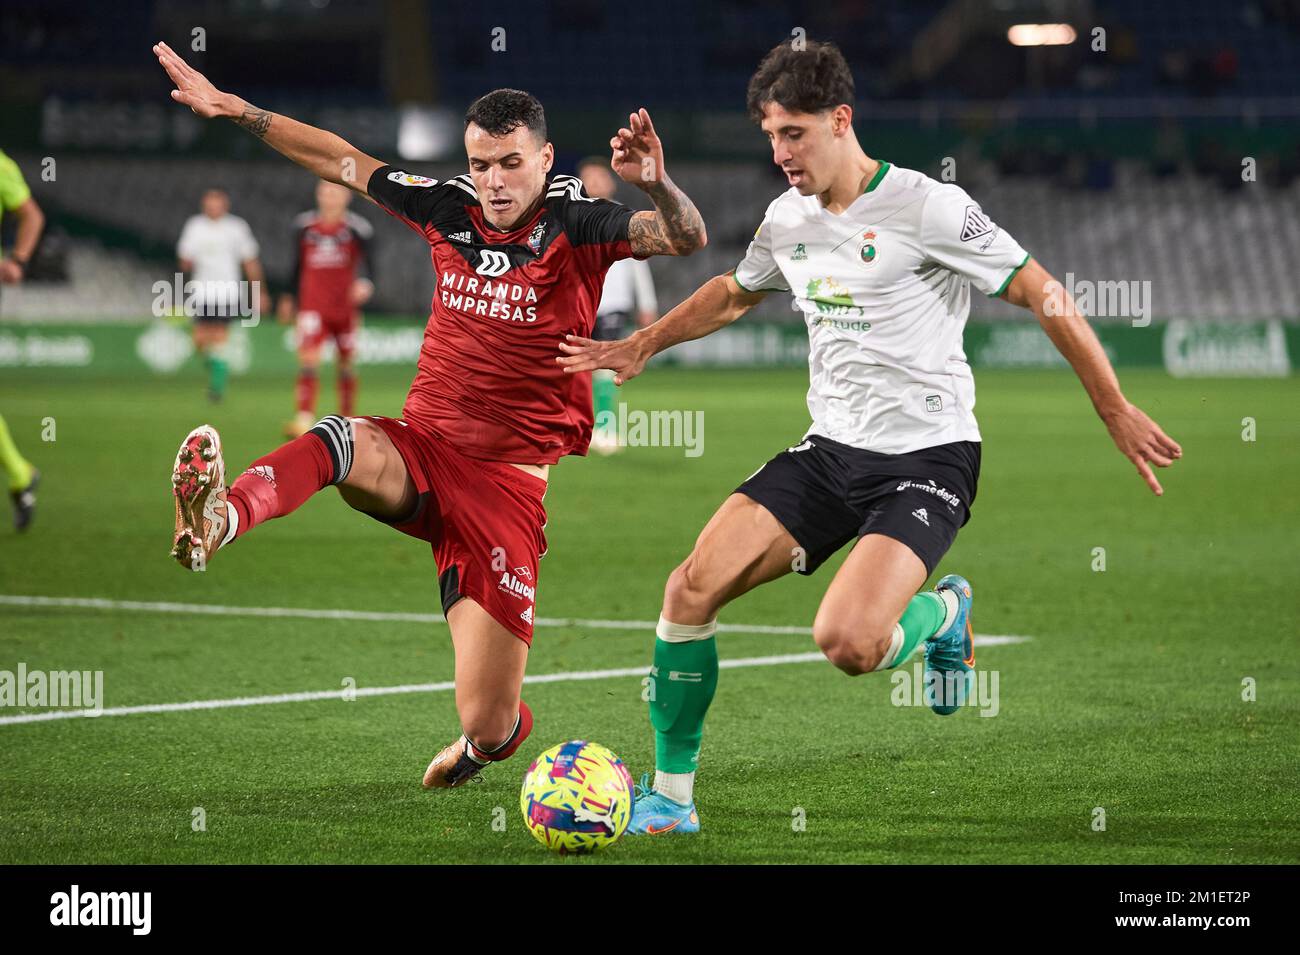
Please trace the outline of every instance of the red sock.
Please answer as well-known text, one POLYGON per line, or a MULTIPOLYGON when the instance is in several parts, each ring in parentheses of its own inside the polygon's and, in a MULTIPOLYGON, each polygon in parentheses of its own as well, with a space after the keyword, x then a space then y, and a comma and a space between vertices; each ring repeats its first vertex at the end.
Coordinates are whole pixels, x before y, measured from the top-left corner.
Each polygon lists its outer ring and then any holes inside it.
POLYGON ((340 414, 346 417, 351 417, 354 413, 354 405, 357 388, 357 377, 351 369, 341 369, 338 374, 338 394, 340 414))
POLYGON ((238 524, 235 535, 236 539, 267 519, 284 516, 299 507, 312 495, 334 481, 335 465, 323 439, 313 432, 309 432, 257 460, 235 480, 228 492, 228 502, 235 508, 238 524))
POLYGON ((319 380, 317 370, 303 368, 299 370, 295 391, 295 397, 297 409, 300 413, 313 414, 316 406, 319 380))
POLYGON ((471 754, 478 757, 479 761, 501 761, 510 757, 531 733, 533 722, 531 711, 527 705, 521 699, 519 709, 519 717, 514 730, 510 737, 491 751, 484 751, 470 740, 471 754))

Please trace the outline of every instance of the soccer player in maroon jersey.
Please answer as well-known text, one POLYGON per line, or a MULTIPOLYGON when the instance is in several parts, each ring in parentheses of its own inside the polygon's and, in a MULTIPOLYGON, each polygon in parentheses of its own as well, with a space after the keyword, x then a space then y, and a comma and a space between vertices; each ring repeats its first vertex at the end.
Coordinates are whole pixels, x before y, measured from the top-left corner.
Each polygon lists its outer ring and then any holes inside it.
POLYGON ((279 305, 280 321, 296 323, 299 370, 295 392, 296 418, 285 428, 291 438, 307 433, 314 421, 319 379, 320 348, 329 337, 336 345, 338 408, 341 416, 353 415, 357 382, 353 364, 360 309, 374 292, 374 268, 368 245, 374 230, 364 218, 347 210, 352 190, 322 179, 315 188, 316 210, 303 213, 294 220, 294 270, 291 285, 296 294, 282 295, 279 305), (369 277, 357 277, 358 269, 365 267, 369 277))
POLYGON ((205 567, 215 553, 268 519, 283 516, 332 483, 350 506, 432 544, 456 660, 456 700, 464 734, 435 757, 423 776, 425 787, 457 787, 489 763, 510 756, 531 730, 532 716, 519 694, 532 633, 539 558, 545 550, 543 499, 549 466, 566 454, 585 454, 593 426, 590 375, 567 375, 552 357, 566 334, 590 336, 606 270, 619 257, 688 254, 706 244, 705 226, 695 206, 665 173, 662 145, 644 108, 611 139, 613 171, 648 194, 656 210, 635 212, 614 202, 587 197, 574 177, 548 175, 555 160, 540 102, 519 90, 495 90, 471 104, 464 123, 469 172, 442 183, 384 164, 330 133, 260 109, 221 91, 161 42, 152 49, 175 86, 170 96, 202 117, 227 117, 317 176, 361 192, 425 236, 438 282, 416 372, 401 418, 327 416, 306 434, 255 461, 226 490, 219 435, 207 424, 189 433, 178 451, 172 476, 176 511, 173 555, 186 568, 205 567))

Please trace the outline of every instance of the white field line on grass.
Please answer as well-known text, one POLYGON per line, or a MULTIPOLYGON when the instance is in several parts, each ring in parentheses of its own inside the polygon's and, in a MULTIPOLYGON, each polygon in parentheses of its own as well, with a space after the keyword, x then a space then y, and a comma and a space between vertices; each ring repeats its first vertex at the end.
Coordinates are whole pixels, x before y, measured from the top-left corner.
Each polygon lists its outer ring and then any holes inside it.
MULTIPOLYGON (((99 598, 0 595, 0 605, 32 607, 71 608, 150 613, 182 613, 219 616, 235 616, 438 624, 446 623, 442 614, 307 608, 262 607, 244 607, 223 605, 119 600, 99 598)), ((537 617, 534 627, 571 627, 579 629, 594 629, 655 631, 657 621, 537 617)), ((719 623, 718 631, 724 633, 798 635, 811 636, 812 628, 801 626, 719 623)), ((1012 635, 976 635, 977 644, 992 645, 1024 642, 1032 638, 1012 635)))
MULTIPOLYGON (((186 612, 218 615, 431 623, 445 622, 442 615, 283 608, 229 607, 214 605, 126 601, 84 598, 0 595, 0 603, 14 606, 59 607, 165 613, 186 612)), ((236 698, 201 700, 87 710, 51 710, 0 717, 0 726, 76 718, 94 718, 343 699, 344 690, 334 689, 236 698)), ((524 684, 536 684, 645 676, 647 665, 637 667, 527 675, 524 684)), ((721 670, 821 661, 825 657, 817 652, 719 660, 721 670)), ((454 689, 454 682, 445 682, 377 687, 358 687, 347 692, 357 698, 413 693, 445 692, 454 689)), ((654 630, 653 622, 539 618, 538 626, 571 626, 581 628, 654 630)), ((811 635, 810 627, 767 627, 733 624, 718 626, 727 632, 811 635)), ((1012 635, 976 635, 977 646, 1006 645, 1027 642, 1031 637, 1012 635)))
MULTIPOLYGON (((139 714, 227 708, 270 704, 343 699, 344 690, 326 690, 226 699, 202 700, 112 708, 105 708, 97 713, 92 710, 57 710, 0 717, 0 725, 36 722, 74 718, 98 718, 139 714)), ((534 684, 630 677, 645 677, 649 666, 638 667, 531 675, 524 676, 524 684, 534 684)), ((454 681, 379 687, 359 687, 348 691, 348 696, 369 697, 409 693, 446 692, 454 689, 454 681)), ((825 659, 820 652, 721 660, 718 667, 726 669, 808 662, 825 659)))

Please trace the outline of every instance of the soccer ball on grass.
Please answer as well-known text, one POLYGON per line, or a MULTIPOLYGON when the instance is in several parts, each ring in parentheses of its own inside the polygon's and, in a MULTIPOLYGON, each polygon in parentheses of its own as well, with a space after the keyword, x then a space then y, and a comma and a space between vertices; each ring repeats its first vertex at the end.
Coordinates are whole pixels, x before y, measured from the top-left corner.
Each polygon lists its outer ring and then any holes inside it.
POLYGON ((520 794, 520 804, 525 824, 534 837, 549 849, 564 854, 588 853, 612 844, 625 832, 632 815, 634 792, 630 774, 620 759, 605 747, 579 739, 556 745, 537 757, 526 772, 520 794))

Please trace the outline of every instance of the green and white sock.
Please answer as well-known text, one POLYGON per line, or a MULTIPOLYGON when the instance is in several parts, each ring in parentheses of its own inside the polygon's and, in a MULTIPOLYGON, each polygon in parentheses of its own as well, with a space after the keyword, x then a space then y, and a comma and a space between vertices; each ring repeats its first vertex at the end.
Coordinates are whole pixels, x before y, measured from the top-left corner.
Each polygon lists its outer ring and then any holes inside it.
POLYGON ((209 373, 209 389, 214 395, 219 397, 224 395, 228 376, 228 350, 226 344, 211 347, 205 358, 205 362, 209 373))
POLYGON ((949 627, 956 618, 958 603, 956 595, 948 591, 937 592, 927 591, 916 594, 910 601, 901 618, 894 628, 890 646, 875 670, 879 671, 899 666, 908 659, 920 643, 949 627))
POLYGON ((655 790, 678 803, 688 804, 692 801, 694 777, 700 752, 704 718, 715 694, 718 675, 718 658, 715 638, 716 620, 699 626, 676 624, 661 617, 658 625, 651 684, 650 715, 656 738, 656 763, 655 790))

